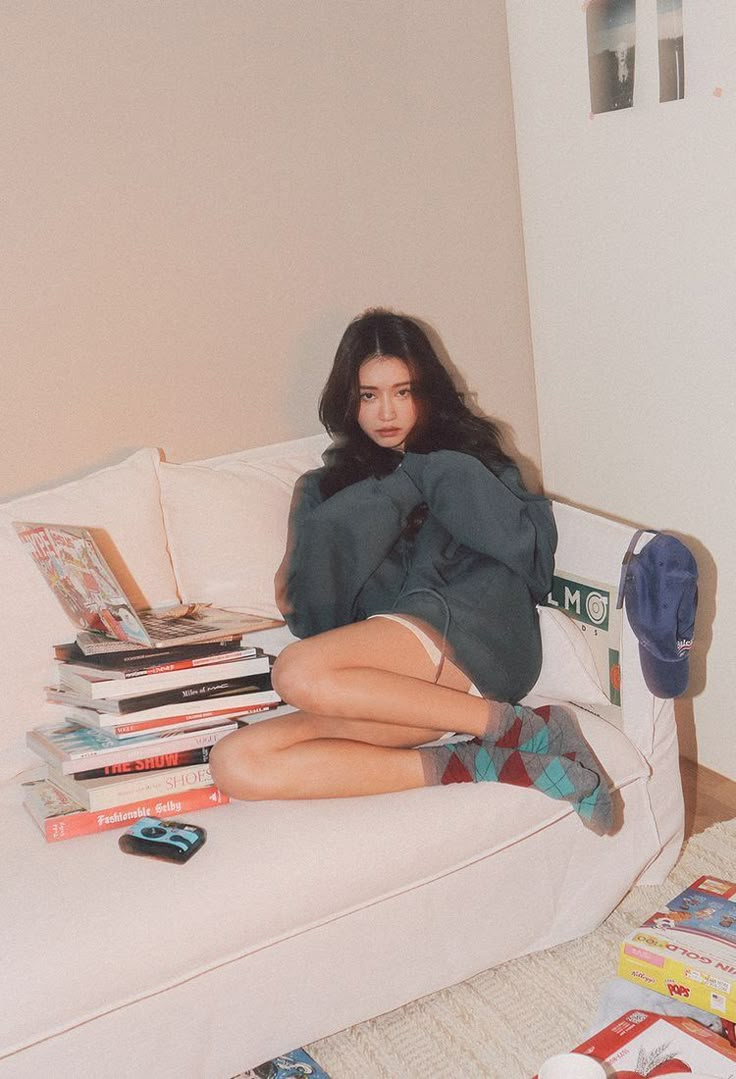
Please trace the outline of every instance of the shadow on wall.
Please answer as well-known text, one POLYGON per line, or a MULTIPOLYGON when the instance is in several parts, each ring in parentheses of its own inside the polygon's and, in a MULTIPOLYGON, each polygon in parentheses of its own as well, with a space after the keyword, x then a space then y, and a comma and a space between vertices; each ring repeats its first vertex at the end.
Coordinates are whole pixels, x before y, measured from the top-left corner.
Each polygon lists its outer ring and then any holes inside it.
POLYGON ((697 763, 697 735, 696 731, 693 701, 691 697, 683 697, 675 701, 675 718, 680 756, 685 757, 697 763))
MULTIPOLYGON (((675 712, 680 754, 697 762, 697 744, 694 700, 704 691, 707 680, 707 658, 713 636, 713 627, 716 611, 717 579, 718 575, 715 561, 710 552, 698 538, 664 527, 662 531, 675 536, 683 542, 693 554, 698 567, 698 605, 693 646, 690 655, 690 672, 688 688, 682 696, 675 700, 675 712)), ((601 511, 600 507, 576 503, 555 491, 548 496, 562 503, 568 504, 617 522, 633 529, 655 527, 649 522, 636 522, 601 511)))
POLYGON ((518 465, 523 481, 528 490, 534 493, 541 493, 543 489, 541 473, 537 462, 521 453, 516 446, 514 432, 511 425, 495 416, 490 416, 478 406, 475 392, 469 389, 465 378, 452 361, 441 339, 435 330, 421 319, 410 316, 424 331, 442 363, 449 373, 455 386, 463 396, 465 403, 474 414, 493 421, 499 429, 503 448, 518 465))
POLYGON ((335 308, 321 313, 307 322, 295 341, 287 362, 281 365, 276 374, 280 381, 280 397, 284 404, 284 416, 288 433, 278 435, 285 440, 303 435, 321 433, 323 429, 318 417, 319 399, 329 375, 341 337, 349 323, 358 314, 353 311, 348 312, 335 308))
POLYGON ((713 624, 716 612, 717 578, 718 574, 716 564, 711 554, 699 540, 691 536, 675 533, 694 555, 698 568, 698 606, 693 647, 690 656, 690 676, 688 688, 685 694, 675 702, 675 713, 681 754, 693 760, 697 760, 697 742, 693 700, 704 691, 707 680, 707 657, 713 637, 713 624))

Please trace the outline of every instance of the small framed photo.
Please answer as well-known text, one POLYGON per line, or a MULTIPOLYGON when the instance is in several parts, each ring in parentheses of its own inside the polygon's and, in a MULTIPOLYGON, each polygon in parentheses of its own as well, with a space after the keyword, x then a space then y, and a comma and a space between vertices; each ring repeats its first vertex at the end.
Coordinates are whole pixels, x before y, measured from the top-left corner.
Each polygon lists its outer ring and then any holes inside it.
POLYGON ((657 0, 659 64, 659 101, 664 102, 683 99, 685 95, 684 46, 682 0, 657 0))
POLYGON ((591 103, 591 111, 595 114, 625 109, 633 106, 634 91, 636 39, 636 0, 590 0, 586 8, 586 23, 591 103))

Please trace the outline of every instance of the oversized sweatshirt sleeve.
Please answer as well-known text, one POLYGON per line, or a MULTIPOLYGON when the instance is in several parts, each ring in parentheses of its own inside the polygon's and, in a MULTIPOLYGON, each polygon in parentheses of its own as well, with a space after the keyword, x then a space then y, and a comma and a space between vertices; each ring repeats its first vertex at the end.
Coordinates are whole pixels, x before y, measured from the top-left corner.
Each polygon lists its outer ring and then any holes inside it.
POLYGON ((421 500, 414 483, 400 468, 383 479, 370 478, 348 486, 327 499, 322 499, 319 489, 319 471, 303 476, 296 489, 290 516, 288 557, 287 561, 285 618, 292 632, 301 638, 356 621, 356 600, 365 583, 387 556, 399 537, 409 513, 421 500))
POLYGON ((429 510, 458 542, 471 549, 489 556, 506 565, 526 582, 535 600, 540 601, 551 588, 557 534, 550 503, 546 498, 532 494, 523 488, 515 468, 511 466, 500 479, 474 457, 457 451, 439 450, 425 455, 406 453, 401 470, 413 481, 422 500, 428 504, 429 510))

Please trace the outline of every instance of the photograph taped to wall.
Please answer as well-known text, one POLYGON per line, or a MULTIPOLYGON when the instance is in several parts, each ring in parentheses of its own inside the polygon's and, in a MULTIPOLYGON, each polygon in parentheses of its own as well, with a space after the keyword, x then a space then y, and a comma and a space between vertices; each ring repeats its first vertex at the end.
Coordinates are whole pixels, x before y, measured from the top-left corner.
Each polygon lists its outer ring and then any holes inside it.
POLYGON ((684 44, 682 0, 657 0, 659 75, 659 101, 663 102, 683 99, 685 95, 684 44))
POLYGON ((633 107, 635 68, 636 0, 591 0, 586 9, 588 59, 591 101, 591 113, 596 114, 633 107))

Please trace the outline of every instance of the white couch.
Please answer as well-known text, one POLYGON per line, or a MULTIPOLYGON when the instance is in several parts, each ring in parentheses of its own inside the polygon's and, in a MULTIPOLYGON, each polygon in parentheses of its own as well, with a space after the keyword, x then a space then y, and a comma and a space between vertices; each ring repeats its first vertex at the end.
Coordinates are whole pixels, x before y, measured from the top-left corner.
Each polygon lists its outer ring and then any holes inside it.
MULTIPOLYGON (((570 807, 534 791, 489 784, 432 788, 379 797, 290 803, 235 804, 191 816, 209 831, 205 849, 184 868, 120 855, 116 831, 48 844, 22 807, 19 777, 32 775, 39 761, 25 748, 24 731, 58 714, 42 701, 52 643, 70 639, 73 631, 9 526, 16 519, 83 524, 105 529, 118 548, 119 570, 142 603, 157 605, 179 597, 273 612, 272 574, 283 549, 289 495, 297 474, 318 464, 326 439, 317 437, 186 465, 165 464, 152 449, 65 485, 0 505, 0 593, 4 600, 0 647, 4 672, 0 728, 2 821, 0 1079, 132 1077, 220 1079, 510 959, 588 932, 603 920, 633 884, 663 880, 681 849, 683 814, 672 703, 652 699, 641 678, 636 641, 624 622, 620 643, 614 629, 606 644, 621 652, 623 708, 612 707, 603 695, 588 645, 607 593, 610 606, 632 529, 557 503, 559 575, 594 582, 593 623, 586 627, 552 610, 543 610, 544 666, 532 699, 574 699, 582 727, 621 794, 624 823, 614 836, 598 837, 585 828, 570 807)), ((277 652, 289 635, 281 628, 258 639, 277 652)))

